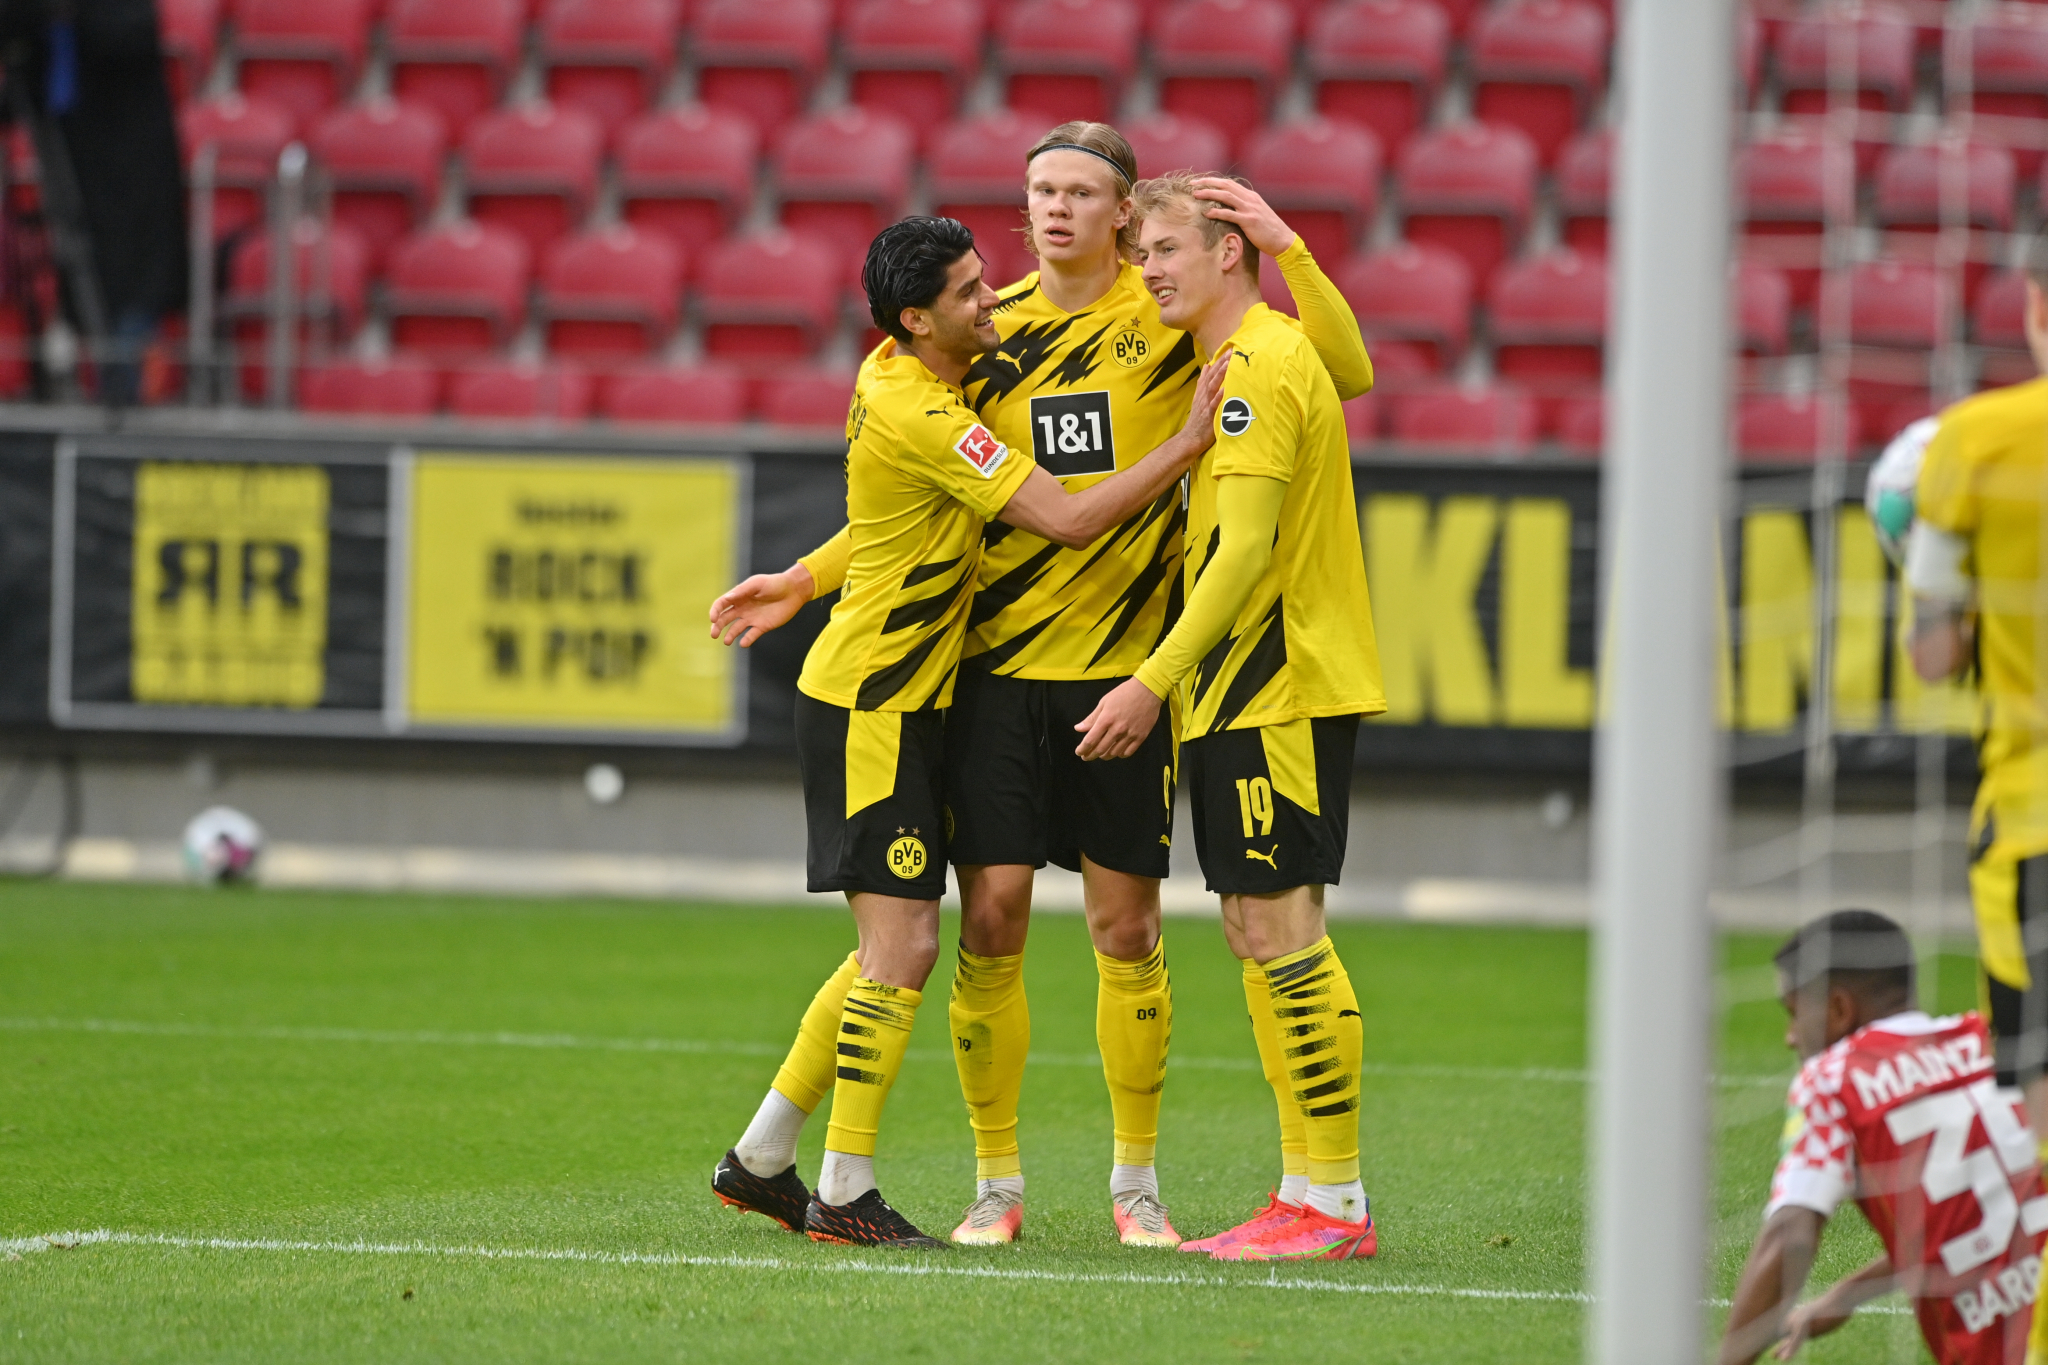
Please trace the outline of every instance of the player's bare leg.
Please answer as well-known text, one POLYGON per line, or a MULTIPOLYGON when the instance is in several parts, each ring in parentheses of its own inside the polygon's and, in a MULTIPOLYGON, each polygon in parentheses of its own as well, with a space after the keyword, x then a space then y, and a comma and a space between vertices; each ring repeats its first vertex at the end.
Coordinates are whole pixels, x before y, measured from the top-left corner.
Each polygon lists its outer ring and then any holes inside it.
POLYGON ((955 1242, 970 1245, 999 1245, 1016 1241, 1022 1227, 1024 1183, 1017 1137, 1017 1113, 1030 1035, 1029 1011, 1022 984, 1022 957, 1028 932, 1034 869, 1028 863, 956 866, 963 906, 959 963, 948 1004, 955 1060, 976 1140, 977 1193, 952 1236, 955 1242))
POLYGON ((1123 873, 1099 865, 1083 855, 1084 904, 1098 969, 1097 1038, 1111 1100, 1114 1125, 1114 1158, 1110 1180, 1113 1218, 1122 1243, 1129 1246, 1172 1248, 1181 1242, 1159 1197, 1156 1167, 1157 1124, 1172 1022, 1172 1000, 1161 935, 1159 879, 1123 873))
POLYGON ((1357 1120, 1362 1031, 1355 994, 1326 932, 1323 886, 1311 884, 1268 895, 1226 895, 1221 898, 1226 941, 1240 957, 1256 962, 1266 973, 1267 1002, 1284 1043, 1284 1081, 1299 1108, 1307 1138, 1309 1178, 1300 1217, 1271 1220, 1264 1231, 1210 1253, 1222 1260, 1339 1259, 1373 1255, 1377 1237, 1358 1171, 1357 1120))

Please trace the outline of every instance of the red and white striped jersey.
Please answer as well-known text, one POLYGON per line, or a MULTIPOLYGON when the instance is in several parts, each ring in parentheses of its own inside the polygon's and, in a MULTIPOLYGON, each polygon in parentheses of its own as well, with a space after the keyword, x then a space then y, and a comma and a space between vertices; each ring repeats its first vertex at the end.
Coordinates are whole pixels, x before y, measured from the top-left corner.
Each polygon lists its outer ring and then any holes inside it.
POLYGON ((2042 1196, 2037 1147, 2017 1091, 1997 1087, 1989 1033, 1976 1012, 1936 1019, 1912 1010, 1869 1024, 1806 1062, 1790 1086, 1783 1154, 1773 1179, 1768 1216, 1789 1205, 1831 1216, 1842 1201, 1853 1197, 1880 1236, 1913 1304, 1927 1344, 1940 1365, 2022 1365, 2048 1222, 2048 1197, 2042 1196))

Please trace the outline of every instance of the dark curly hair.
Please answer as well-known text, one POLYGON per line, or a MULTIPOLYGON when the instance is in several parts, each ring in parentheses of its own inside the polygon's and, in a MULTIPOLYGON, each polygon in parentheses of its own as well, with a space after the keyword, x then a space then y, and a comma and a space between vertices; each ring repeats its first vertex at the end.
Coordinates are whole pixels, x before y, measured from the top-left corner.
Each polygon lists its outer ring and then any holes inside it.
POLYGON ((876 236, 867 251, 861 280, 875 325, 900 343, 909 343, 911 335, 902 325, 901 314, 905 308, 930 307, 942 292, 951 266, 976 248, 971 230, 955 219, 931 216, 910 216, 890 225, 876 236))

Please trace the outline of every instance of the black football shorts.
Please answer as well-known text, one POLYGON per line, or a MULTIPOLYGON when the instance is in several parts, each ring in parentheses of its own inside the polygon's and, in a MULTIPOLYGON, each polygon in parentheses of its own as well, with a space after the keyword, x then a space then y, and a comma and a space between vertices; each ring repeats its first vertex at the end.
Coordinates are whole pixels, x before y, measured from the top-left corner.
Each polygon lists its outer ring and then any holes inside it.
POLYGON ((1022 864, 1042 868, 1048 861, 1078 873, 1083 855, 1098 866, 1132 875, 1163 879, 1168 873, 1173 811, 1174 745, 1163 701, 1159 721, 1136 753, 1124 759, 1083 761, 1074 753, 1082 736, 1074 728, 1121 679, 1064 681, 1015 678, 962 668, 946 720, 945 779, 950 858, 955 865, 1022 864))
POLYGON ((922 900, 938 900, 945 893, 947 845, 943 825, 941 762, 944 732, 942 711, 901 712, 853 711, 799 693, 796 700, 796 733, 807 819, 807 881, 810 892, 865 892, 922 900))
POLYGON ((1352 771, 1358 715, 1295 720, 1265 727, 1225 730, 1181 743, 1182 774, 1189 790, 1196 848, 1209 890, 1222 894, 1271 894, 1298 886, 1339 883, 1345 856, 1352 771))

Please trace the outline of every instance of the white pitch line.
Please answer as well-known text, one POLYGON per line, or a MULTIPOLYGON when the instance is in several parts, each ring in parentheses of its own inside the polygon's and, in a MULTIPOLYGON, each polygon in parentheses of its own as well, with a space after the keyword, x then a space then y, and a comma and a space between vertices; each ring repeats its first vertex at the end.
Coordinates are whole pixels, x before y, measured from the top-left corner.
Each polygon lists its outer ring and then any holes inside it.
MULTIPOLYGON (((98 1019, 0 1018, 0 1032, 73 1032, 151 1036, 433 1046, 463 1046, 776 1057, 786 1054, 786 1046, 735 1040, 595 1037, 567 1034, 531 1034, 506 1031, 470 1032, 381 1030, 337 1027, 245 1026, 98 1019)), ((1362 1074, 1394 1078, 1585 1084, 1592 1078, 1586 1070, 1551 1068, 1499 1068, 1365 1062, 1362 1074)), ((1256 1059, 1171 1056, 1170 1067, 1209 1070, 1259 1071, 1256 1059)), ((1032 1053, 1028 1060, 1031 1065, 1096 1069, 1102 1064, 1098 1055, 1032 1053)), ((1785 1087, 1788 1076, 1727 1075, 1713 1078, 1723 1087, 1785 1087)), ((910 1055, 921 1060, 934 1060, 951 1054, 914 1050, 910 1055)))
POLYGON ((1022 1281, 1070 1284, 1129 1285, 1211 1289, 1254 1289, 1584 1304, 1588 1296, 1577 1292, 1452 1287, 1291 1278, 1237 1279, 1197 1276, 1066 1272, 978 1266, 952 1266, 916 1261, 881 1263, 858 1260, 795 1261, 771 1257, 703 1256, 655 1252, 615 1252, 575 1248, 533 1248, 441 1245, 425 1243, 330 1242, 131 1233, 100 1229, 0 1241, 0 1254, 13 1257, 99 1245, 217 1251, 423 1257, 607 1265, 785 1271, 1022 1281))

